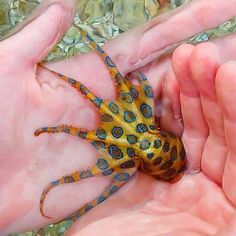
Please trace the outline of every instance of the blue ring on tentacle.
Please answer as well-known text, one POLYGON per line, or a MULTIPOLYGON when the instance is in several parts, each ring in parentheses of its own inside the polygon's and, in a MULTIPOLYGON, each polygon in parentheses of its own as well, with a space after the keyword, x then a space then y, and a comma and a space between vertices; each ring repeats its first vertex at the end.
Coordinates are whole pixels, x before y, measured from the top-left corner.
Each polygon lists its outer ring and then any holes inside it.
POLYGON ((119 109, 117 105, 115 103, 111 102, 109 105, 110 110, 115 114, 118 114, 119 113, 119 109))
POLYGON ((115 76, 115 80, 117 84, 121 85, 123 81, 123 78, 121 74, 119 73, 118 72, 115 76))
POLYGON ((152 152, 150 153, 148 153, 147 156, 150 160, 151 159, 154 157, 154 153, 152 152))
POLYGON ((86 212, 92 209, 94 206, 90 205, 89 205, 85 207, 85 212, 86 212))
POLYGON ((139 72, 137 73, 139 73, 141 78, 139 78, 143 81, 146 81, 147 79, 147 78, 143 73, 139 72))
POLYGON ((133 98, 138 98, 139 97, 139 93, 136 88, 131 88, 130 91, 131 93, 133 98))
POLYGON ((103 100, 101 98, 97 97, 94 99, 93 98, 93 103, 98 107, 100 108, 101 105, 103 100))
POLYGON ((144 90, 147 97, 152 98, 153 98, 154 94, 153 96, 153 90, 151 86, 147 85, 148 86, 145 86, 144 90))
POLYGON ((112 67, 116 67, 116 65, 114 64, 109 56, 108 55, 105 59, 105 60, 108 65, 108 66, 112 67))
POLYGON ((131 111, 125 111, 124 114, 124 120, 129 123, 134 122, 136 119, 136 115, 131 111))
POLYGON ((54 180, 56 181, 52 181, 51 184, 54 185, 54 186, 59 184, 60 182, 60 180, 54 180))
POLYGON ((124 132, 122 128, 117 126, 113 128, 111 132, 114 137, 116 138, 120 138, 123 134, 124 132))
POLYGON ((123 92, 121 92, 121 99, 126 102, 128 103, 132 103, 133 102, 133 98, 131 93, 123 92))
POLYGON ((99 197, 97 203, 98 204, 99 204, 106 200, 107 198, 107 197, 102 195, 102 196, 99 197))
POLYGON ((96 141, 92 142, 92 144, 95 148, 100 149, 104 149, 106 145, 105 144, 104 142, 100 141, 96 141))
POLYGON ((118 173, 114 178, 116 179, 114 180, 121 181, 127 181, 129 179, 130 175, 127 173, 118 173))
POLYGON ((96 130, 96 134, 98 138, 102 139, 106 139, 107 134, 105 130, 101 128, 99 128, 96 130))
POLYGON ((80 85, 80 92, 85 95, 86 95, 90 92, 89 91, 84 85, 80 85))
POLYGON ((92 172, 89 170, 85 170, 87 171, 81 171, 80 173, 80 177, 81 179, 88 178, 93 176, 92 172))
POLYGON ((77 83, 77 81, 71 78, 68 78, 68 82, 71 84, 73 84, 73 85, 77 83))
POLYGON ((110 190, 109 193, 110 195, 115 193, 119 188, 118 186, 114 185, 113 185, 110 190))
POLYGON ((153 113, 152 115, 152 108, 148 105, 145 103, 144 102, 141 106, 141 111, 143 115, 147 118, 148 118, 152 117, 153 113))
POLYGON ((104 52, 104 50, 98 45, 97 44, 96 49, 100 54, 103 54, 104 52))
POLYGON ((138 133, 143 133, 147 131, 148 129, 146 125, 146 124, 141 123, 139 124, 138 124, 136 128, 138 133))
POLYGON ((107 114, 103 114, 102 117, 102 121, 107 122, 112 122, 113 121, 113 117, 111 115, 107 114))
POLYGON ((110 169, 103 171, 103 175, 106 176, 112 175, 111 174, 115 171, 113 169, 110 169))
POLYGON ((160 148, 162 145, 162 141, 160 139, 156 139, 154 142, 154 147, 156 148, 160 148))
POLYGON ((135 144, 137 141, 137 137, 134 135, 128 135, 127 137, 127 141, 131 144, 135 144))
POLYGON ((167 140, 162 147, 163 152, 165 153, 169 152, 170 148, 170 144, 167 140))
POLYGON ((67 175, 69 176, 64 176, 63 179, 65 183, 70 183, 75 182, 75 180, 73 176, 71 176, 67 175))
POLYGON ((134 149, 130 148, 127 148, 127 153, 129 157, 135 157, 135 153, 134 149))
POLYGON ((96 165, 102 170, 103 170, 107 169, 109 165, 107 161, 105 159, 99 158, 96 165))
POLYGON ((151 143, 148 139, 145 139, 140 142, 140 147, 142 150, 146 150, 150 147, 151 143))
POLYGON ((121 163, 120 167, 123 169, 131 168, 135 166, 135 162, 132 160, 128 160, 128 161, 121 163))
POLYGON ((64 128, 63 131, 68 134, 70 134, 70 129, 68 128, 64 128))
POLYGON ((77 134, 77 136, 83 139, 86 139, 88 132, 86 131, 78 131, 77 134))
POLYGON ((156 126, 155 125, 151 125, 148 127, 152 130, 155 130, 156 128, 156 126))
POLYGON ((115 145, 110 145, 108 149, 110 155, 115 159, 119 159, 123 158, 123 154, 120 148, 119 148, 115 145))

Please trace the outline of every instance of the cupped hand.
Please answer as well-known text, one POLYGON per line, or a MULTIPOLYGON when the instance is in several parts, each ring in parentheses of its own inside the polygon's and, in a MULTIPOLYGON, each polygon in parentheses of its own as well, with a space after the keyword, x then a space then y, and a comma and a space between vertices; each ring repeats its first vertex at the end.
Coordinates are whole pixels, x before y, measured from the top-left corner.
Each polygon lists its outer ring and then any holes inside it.
MULTIPOLYGON (((234 159, 235 108, 233 104, 235 87, 235 63, 222 64, 227 60, 234 59, 233 36, 223 41, 194 47, 189 45, 178 48, 173 55, 174 75, 168 56, 159 61, 155 60, 163 51, 169 45, 205 29, 213 26, 235 15, 236 8, 231 0, 224 4, 217 0, 211 1, 197 1, 172 13, 156 18, 145 25, 129 32, 106 44, 105 49, 116 63, 123 75, 144 65, 142 70, 146 74, 162 102, 158 105, 157 114, 162 110, 161 123, 163 128, 182 135, 190 163, 188 172, 181 181, 173 185, 157 181, 141 173, 135 177, 115 195, 82 217, 67 234, 70 235, 151 235, 232 235, 235 231, 235 214, 234 159), (221 19, 217 19, 217 12, 223 9, 227 12, 221 19), (180 24, 187 26, 177 31, 172 28, 180 24), (201 10, 210 8, 213 10, 206 12, 201 10), (201 173, 193 172, 201 167, 201 173), (203 14, 207 21, 203 21, 203 14)), ((71 22, 73 16, 69 13, 74 6, 69 6, 70 11, 55 4, 43 14, 17 34, 1 43, 0 93, 2 98, 0 129, 1 134, 0 209, 0 232, 4 234, 36 228, 54 222, 41 217, 39 210, 39 200, 42 190, 48 182, 72 171, 92 166, 96 160, 96 151, 87 143, 65 134, 33 136, 34 129, 44 126, 56 125, 63 123, 90 129, 96 128, 98 121, 98 115, 92 106, 67 85, 43 70, 38 70, 36 75, 36 65, 48 52, 71 22)), ((108 99, 114 99, 115 90, 103 63, 95 54, 92 53, 63 62, 48 65, 49 67, 79 80, 101 97, 108 99)), ((57 187, 48 196, 44 209, 56 221, 63 218, 99 194, 108 183, 106 178, 91 178, 80 183, 57 187)))

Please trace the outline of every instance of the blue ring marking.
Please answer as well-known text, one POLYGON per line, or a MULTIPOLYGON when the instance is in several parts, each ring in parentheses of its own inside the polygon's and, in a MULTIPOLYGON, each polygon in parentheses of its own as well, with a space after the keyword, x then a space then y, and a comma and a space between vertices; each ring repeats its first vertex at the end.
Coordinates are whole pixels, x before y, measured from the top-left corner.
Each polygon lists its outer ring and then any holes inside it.
POLYGON ((70 129, 69 128, 65 128, 64 127, 63 132, 70 134, 70 129))
POLYGON ((152 115, 152 108, 148 105, 144 103, 144 104, 141 105, 141 111, 143 115, 147 118, 148 118, 152 117, 153 113, 152 115))
POLYGON ((63 179, 65 183, 70 183, 75 182, 75 181, 73 177, 74 176, 64 176, 63 179))
POLYGON ((104 52, 104 51, 97 43, 96 50, 101 54, 105 53, 104 52))
POLYGON ((118 114, 119 113, 119 109, 117 105, 115 103, 111 102, 109 105, 110 110, 115 114, 118 114))
POLYGON ((68 82, 71 84, 73 84, 73 85, 77 83, 77 81, 71 78, 68 78, 68 82))
POLYGON ((162 131, 160 131, 161 136, 163 137, 167 137, 168 136, 166 132, 162 131))
POLYGON ((103 171, 103 174, 104 176, 108 176, 112 174, 114 170, 113 169, 110 169, 103 171))
POLYGON ((154 157, 154 153, 148 153, 147 156, 150 160, 151 159, 154 157))
POLYGON ((89 170, 85 171, 81 171, 80 173, 80 177, 81 179, 88 178, 93 176, 92 172, 89 170))
POLYGON ((146 124, 141 123, 139 124, 138 124, 136 128, 138 133, 145 133, 148 129, 146 125, 146 124))
POLYGON ((147 97, 152 98, 154 97, 153 92, 153 91, 152 87, 148 85, 148 86, 145 87, 144 90, 147 97))
POLYGON ((131 168, 135 166, 135 162, 132 160, 128 160, 128 161, 121 163, 120 167, 123 169, 131 168))
POLYGON ((147 81, 147 77, 142 73, 140 71, 139 73, 141 77, 142 82, 143 81, 147 81))
POLYGON ((116 159, 120 159, 123 158, 123 154, 120 148, 119 148, 115 145, 110 145, 108 149, 109 153, 112 157, 112 158, 116 159))
POLYGON ((130 92, 131 92, 133 98, 138 98, 139 97, 139 93, 136 88, 131 88, 130 92))
POLYGON ((151 143, 148 139, 145 139, 140 142, 140 147, 142 150, 146 150, 150 147, 151 143))
POLYGON ((110 190, 109 193, 109 195, 113 194, 120 188, 118 186, 114 185, 113 185, 110 190))
POLYGON ((135 144, 137 141, 137 137, 134 135, 128 135, 127 137, 127 141, 131 144, 135 144))
POLYGON ((127 148, 127 153, 129 157, 134 157, 135 156, 135 152, 134 149, 130 148, 127 148))
POLYGON ((163 146, 162 149, 164 153, 169 152, 170 148, 170 146, 169 142, 166 141, 163 146))
POLYGON ((105 149, 106 146, 104 142, 99 141, 96 141, 92 142, 92 145, 97 149, 105 149))
POLYGON ((155 125, 151 125, 149 126, 151 130, 155 130, 156 128, 156 126, 155 125))
POLYGON ((60 182, 60 180, 54 180, 56 181, 52 181, 51 184, 54 185, 54 186, 59 184, 60 182))
POLYGON ((123 81, 123 78, 121 74, 119 73, 118 72, 115 76, 115 80, 117 84, 121 85, 123 81))
POLYGON ((130 123, 135 121, 136 119, 136 118, 135 114, 131 111, 125 111, 124 114, 124 118, 126 122, 130 123))
POLYGON ((127 181, 129 179, 130 175, 127 173, 118 173, 114 178, 116 179, 114 180, 121 181, 127 181))
POLYGON ((93 103, 98 107, 100 107, 103 101, 101 98, 97 97, 94 99, 93 98, 93 103))
POLYGON ((111 115, 107 114, 103 114, 102 117, 102 121, 107 122, 112 122, 113 121, 113 117, 111 115))
POLYGON ((85 212, 86 212, 92 209, 94 206, 90 205, 89 205, 85 207, 85 212))
POLYGON ((107 169, 109 165, 107 161, 105 159, 99 158, 96 165, 102 170, 106 170, 107 169))
POLYGON ((113 128, 111 132, 114 137, 116 138, 120 138, 123 134, 124 132, 122 128, 117 126, 113 128))
MULTIPOLYGON (((40 129, 43 131, 48 131, 48 127, 44 127, 40 129)), ((52 127, 52 129, 55 129, 57 127, 52 127)))
POLYGON ((122 100, 128 103, 132 103, 133 102, 133 98, 131 93, 121 92, 121 96, 122 100))
POLYGON ((101 128, 99 128, 96 130, 96 134, 98 138, 102 139, 106 139, 107 134, 105 130, 101 128))
POLYGON ((154 142, 154 147, 156 148, 160 148, 162 145, 162 141, 160 139, 156 139, 154 142))
POLYGON ((97 203, 98 204, 99 204, 106 200, 107 198, 107 197, 102 195, 102 196, 99 197, 97 203))
POLYGON ((86 139, 88 132, 86 131, 78 131, 77 134, 77 136, 83 139, 86 139))
POLYGON ((80 85, 80 92, 85 95, 86 95, 90 92, 89 91, 84 85, 80 85))
POLYGON ((116 66, 109 56, 108 55, 105 59, 105 60, 108 65, 108 66, 112 67, 116 67, 116 66))

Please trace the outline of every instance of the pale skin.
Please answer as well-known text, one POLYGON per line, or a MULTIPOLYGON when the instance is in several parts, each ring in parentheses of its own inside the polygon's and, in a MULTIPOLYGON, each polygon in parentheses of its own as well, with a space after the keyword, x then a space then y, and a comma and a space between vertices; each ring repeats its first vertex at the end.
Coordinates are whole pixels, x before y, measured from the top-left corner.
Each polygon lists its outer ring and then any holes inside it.
MULTIPOLYGON (((133 178, 121 191, 88 213, 71 228, 67 235, 113 235, 143 235, 143 231, 148 235, 235 235, 236 230, 235 157, 236 145, 234 140, 236 117, 235 98, 236 82, 236 64, 232 61, 235 57, 235 36, 212 43, 206 43, 198 46, 184 45, 178 48, 173 55, 173 70, 171 69, 170 58, 163 58, 158 64, 155 60, 163 47, 229 18, 236 14, 236 7, 233 0, 223 4, 220 0, 204 1, 197 0, 188 8, 180 10, 165 23, 155 26, 158 21, 163 21, 167 16, 155 19, 150 23, 134 30, 106 44, 105 48, 123 74, 143 66, 142 70, 147 75, 158 97, 162 102, 162 114, 161 121, 162 127, 183 136, 190 163, 188 172, 181 181, 173 185, 160 182, 141 173, 133 178), (171 27, 180 21, 187 26, 177 32, 171 27), (217 17, 217 12, 221 12, 224 7, 225 16, 217 17), (202 13, 207 14, 207 21, 203 21, 202 13), (212 11, 205 12, 198 9, 209 9, 210 5, 212 11), (194 173, 199 167, 202 172, 194 173)), ((56 5, 52 6, 43 14, 17 34, 0 44, 1 60, 0 79, 1 110, 0 129, 0 158, 1 162, 0 179, 0 235, 37 228, 61 219, 98 195, 109 182, 104 178, 89 179, 77 184, 57 187, 49 194, 45 206, 46 211, 54 220, 43 219, 39 211, 39 200, 42 190, 48 182, 72 171, 93 165, 96 160, 96 151, 87 143, 67 135, 44 135, 37 138, 33 136, 34 130, 45 125, 55 125, 61 123, 67 123, 90 129, 94 128, 98 125, 97 114, 93 107, 72 89, 45 71, 38 69, 36 78, 36 64, 45 56, 71 23, 74 5, 73 1, 64 1, 63 7, 56 5)), ((99 96, 108 99, 114 99, 114 88, 104 65, 97 55, 92 53, 68 61, 48 65, 49 67, 74 78, 85 84, 99 96)))

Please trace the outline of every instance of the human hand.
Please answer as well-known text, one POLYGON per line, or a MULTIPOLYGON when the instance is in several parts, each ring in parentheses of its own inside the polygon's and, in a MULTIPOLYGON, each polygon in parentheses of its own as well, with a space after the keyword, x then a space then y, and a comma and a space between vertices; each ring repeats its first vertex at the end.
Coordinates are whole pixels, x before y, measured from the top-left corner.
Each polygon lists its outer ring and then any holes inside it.
MULTIPOLYGON (((4 205, 1 216, 3 220, 0 221, 5 228, 3 233, 12 231, 38 227, 50 222, 40 216, 38 208, 40 194, 45 185, 52 180, 77 169, 81 169, 94 164, 96 153, 90 145, 65 135, 50 136, 45 135, 37 139, 32 135, 34 130, 47 124, 55 125, 55 123, 68 123, 78 126, 91 129, 95 128, 97 124, 97 116, 92 107, 87 104, 77 93, 63 83, 53 78, 44 71, 40 72, 37 82, 34 78, 35 74, 33 68, 41 54, 34 55, 32 51, 22 50, 23 54, 6 64, 5 68, 16 69, 12 71, 2 71, 2 77, 9 78, 13 81, 18 95, 16 98, 11 98, 11 108, 17 104, 20 113, 4 114, 5 118, 4 132, 8 127, 8 137, 2 135, 2 143, 9 145, 4 147, 0 158, 9 157, 3 162, 6 167, 2 174, 1 201, 4 205), (26 85, 31 87, 23 87, 22 77, 26 78, 26 85), (28 121, 18 119, 23 116, 17 114, 24 114, 28 121), (14 127, 12 124, 16 117, 18 126, 14 127), (22 67, 21 59, 25 59, 22 67), (22 102, 19 98, 26 99, 22 102), (12 64, 18 62, 18 66, 12 64), (12 148, 16 142, 16 148, 12 148), (15 83, 20 83, 17 87, 15 83)), ((135 184, 135 178, 115 196, 86 215, 79 221, 80 227, 91 222, 94 218, 99 219, 111 214, 110 210, 114 209, 112 213, 116 213, 121 208, 124 214, 107 218, 110 222, 102 221, 94 223, 97 232, 98 223, 104 223, 110 226, 114 223, 119 223, 118 218, 124 222, 125 217, 130 215, 129 209, 137 205, 147 204, 148 209, 144 215, 134 215, 136 222, 151 216, 149 213, 162 216, 174 211, 173 219, 180 216, 176 213, 180 209, 174 207, 189 198, 185 192, 187 183, 192 183, 192 188, 199 194, 199 187, 193 184, 201 185, 200 175, 189 175, 181 182, 175 185, 164 184, 141 174, 135 184), (167 208, 162 200, 169 195, 167 208)), ((159 36, 156 32, 166 30, 170 32, 167 25, 149 29, 155 22, 144 26, 109 43, 104 47, 118 65, 122 73, 131 71, 155 58, 160 52, 154 43, 150 45, 148 40, 155 38, 150 36, 144 36, 144 31, 153 33, 157 41, 159 36), (135 60, 137 49, 139 62, 135 60), (141 51, 148 52, 147 56, 143 55, 141 51)), ((99 96, 109 99, 114 98, 114 89, 107 72, 100 59, 93 54, 89 54, 66 62, 55 63, 50 67, 81 81, 99 96), (99 68, 98 72, 91 69, 89 62, 93 62, 94 68, 99 68), (102 83, 97 83, 98 79, 102 83)), ((46 211, 55 213, 55 220, 66 216, 101 192, 107 183, 107 179, 86 179, 78 185, 58 187, 53 193, 48 196, 46 204, 46 211), (60 202, 65 203, 60 208, 60 202)), ((154 88, 160 82, 156 79, 162 77, 170 67, 167 61, 157 64, 153 62, 143 69, 150 79, 154 88)), ((166 229, 178 229, 175 225, 168 225, 168 217, 166 224, 153 221, 146 229, 156 233, 157 229, 151 227, 154 225, 166 229)), ((3 95, 7 96, 13 84, 8 82, 3 88, 3 95)), ((200 220, 193 221, 199 232, 204 228, 205 224, 199 229, 200 220)), ((206 189, 213 184, 209 180, 203 178, 206 189)), ((158 45, 162 48, 169 43, 167 39, 158 45)), ((193 34, 200 29, 192 27, 189 31, 193 34)), ((87 227, 79 233, 87 232, 94 228, 87 227)), ((191 207, 195 196, 200 195, 193 195, 189 200, 191 207)), ((189 229, 192 225, 184 224, 181 229, 185 230, 185 225, 189 229)), ((182 220, 190 217, 187 211, 182 220)), ((230 203, 221 202, 221 206, 226 206, 230 203)), ((109 235, 112 229, 105 228, 109 235)), ((3 55, 9 56, 7 49, 3 55)), ((130 229, 133 224, 127 223, 130 229)), ((227 6, 232 10, 232 4, 227 6)), ((185 8, 181 14, 186 14, 185 8)), ((14 38, 16 43, 20 38, 14 38)), ((211 18, 214 25, 214 17, 211 18)), ((206 194, 214 193, 210 191, 206 194)), ((77 230, 75 225, 74 232, 77 230)), ((18 47, 22 46, 22 42, 18 47)))

